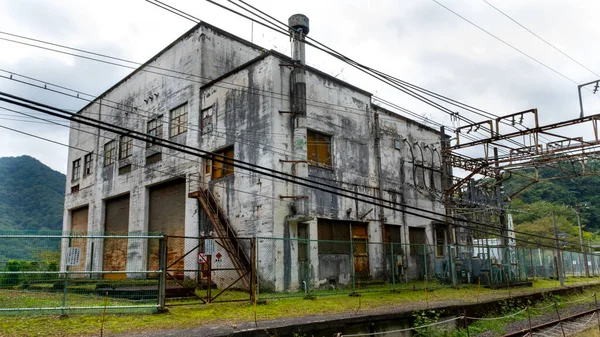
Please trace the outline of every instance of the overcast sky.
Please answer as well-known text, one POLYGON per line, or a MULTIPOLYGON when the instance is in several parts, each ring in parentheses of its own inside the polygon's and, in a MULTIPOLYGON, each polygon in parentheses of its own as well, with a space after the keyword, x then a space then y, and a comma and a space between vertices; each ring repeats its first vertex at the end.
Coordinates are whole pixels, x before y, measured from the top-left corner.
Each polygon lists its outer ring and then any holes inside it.
MULTIPOLYGON (((310 17, 311 37, 361 62, 407 81, 499 115, 538 107, 542 124, 579 117, 579 107, 576 84, 596 80, 600 71, 600 25, 596 17, 600 10, 600 1, 514 0, 487 0, 492 4, 588 68, 587 70, 541 41, 481 0, 442 0, 438 1, 552 69, 539 64, 478 29, 431 0, 409 0, 361 1, 354 0, 286 1, 250 0, 251 4, 284 21, 292 14, 302 13, 310 17)), ((0 31, 20 35, 141 62, 147 60, 195 24, 142 0, 96 1, 0 0, 0 31)), ((8 71, 97 95, 128 74, 131 70, 0 40, 0 76, 8 76, 8 71)), ((306 63, 438 122, 453 126, 449 116, 308 47, 306 63)), ((168 4, 183 10, 211 24, 263 46, 290 55, 289 39, 256 25, 252 31, 250 22, 204 1, 164 0, 168 4)), ((67 148, 0 128, 0 156, 30 155, 64 174, 67 166, 67 148)), ((68 144, 68 128, 38 123, 0 108, 0 125, 19 130, 68 144)), ((86 102, 0 78, 0 90, 76 111, 86 102)), ((585 91, 583 97, 586 114, 600 113, 600 95, 585 91)), ((590 126, 565 130, 566 136, 592 135, 590 126)), ((462 116, 479 121, 483 118, 461 111, 462 116)), ((0 107, 17 109, 1 102, 0 107)), ((13 38, 0 33, 0 38, 13 38)))

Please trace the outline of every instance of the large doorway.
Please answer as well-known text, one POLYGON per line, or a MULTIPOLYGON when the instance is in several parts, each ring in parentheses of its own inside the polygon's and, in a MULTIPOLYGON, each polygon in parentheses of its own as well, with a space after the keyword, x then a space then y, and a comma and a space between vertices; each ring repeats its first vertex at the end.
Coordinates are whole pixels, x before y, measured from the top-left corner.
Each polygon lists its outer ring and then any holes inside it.
MULTIPOLYGON (((151 187, 149 191, 149 222, 148 231, 152 233, 161 233, 171 237, 168 238, 167 265, 178 278, 183 277, 184 263, 183 255, 185 250, 185 218, 186 186, 184 178, 175 180, 151 187)), ((148 255, 148 270, 159 270, 159 244, 158 240, 152 240, 149 244, 148 255)))
MULTIPOLYGON (((105 231, 107 235, 127 235, 129 226, 129 210, 130 196, 127 194, 125 195, 106 200, 105 205, 105 231)), ((121 238, 104 238, 103 271, 126 271, 127 257, 128 240, 121 238)), ((126 278, 126 273, 108 273, 103 276, 104 279, 122 279, 126 278)))

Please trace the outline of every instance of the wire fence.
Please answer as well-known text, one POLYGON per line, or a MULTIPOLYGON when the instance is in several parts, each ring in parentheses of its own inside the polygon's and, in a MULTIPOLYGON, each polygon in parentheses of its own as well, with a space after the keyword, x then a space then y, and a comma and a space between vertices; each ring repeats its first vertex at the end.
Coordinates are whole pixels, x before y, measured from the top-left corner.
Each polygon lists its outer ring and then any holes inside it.
POLYGON ((272 298, 298 296, 321 296, 345 293, 430 289, 468 284, 495 287, 510 287, 516 285, 527 285, 536 278, 557 279, 560 270, 565 278, 592 277, 600 275, 600 255, 557 250, 511 246, 507 247, 496 245, 443 245, 405 244, 389 242, 368 242, 364 240, 344 241, 270 238, 257 238, 257 272, 260 298, 272 298))
POLYGON ((57 312, 63 314, 96 311, 105 309, 126 311, 155 309, 159 307, 161 270, 157 269, 148 270, 147 266, 158 266, 157 260, 160 254, 151 247, 159 247, 163 235, 102 235, 48 232, 42 233, 0 233, 0 310, 0 314, 19 312, 57 312))
POLYGON ((70 312, 104 309, 161 309, 166 306, 221 301, 246 301, 272 298, 318 296, 411 290, 430 290, 467 284, 492 287, 509 287, 526 284, 537 278, 558 278, 560 269, 565 279, 600 275, 600 256, 596 254, 523 247, 504 247, 496 245, 444 245, 406 244, 391 242, 370 242, 364 237, 349 241, 269 238, 205 237, 180 237, 137 233, 107 234, 42 232, 34 233, 0 233, 0 313, 34 311, 70 312))

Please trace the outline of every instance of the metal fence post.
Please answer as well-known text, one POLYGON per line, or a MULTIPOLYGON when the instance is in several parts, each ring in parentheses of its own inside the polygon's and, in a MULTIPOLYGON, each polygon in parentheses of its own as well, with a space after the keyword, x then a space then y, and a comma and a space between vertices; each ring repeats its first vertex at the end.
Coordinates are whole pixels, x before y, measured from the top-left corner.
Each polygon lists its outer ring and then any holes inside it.
POLYGON ((458 284, 457 276, 455 270, 454 262, 453 257, 453 245, 448 245, 449 257, 449 267, 451 282, 452 286, 457 286, 458 284))
MULTIPOLYGON (((62 302, 61 315, 65 315, 65 311, 67 303, 68 284, 69 274, 69 265, 68 260, 66 264, 65 262, 65 275, 64 282, 63 297, 62 302)), ((67 256, 72 243, 72 233, 69 233, 67 252, 67 256)))
POLYGON ((466 310, 464 310, 463 313, 464 326, 466 330, 466 333, 467 337, 470 337, 470 335, 468 321, 466 310))
POLYGON ((425 244, 423 244, 423 248, 424 266, 424 274, 426 286, 427 286, 428 280, 428 275, 427 258, 427 245, 425 244))
POLYGON ((307 253, 307 265, 308 263, 306 270, 307 275, 306 279, 307 287, 307 295, 309 295, 310 297, 311 287, 312 278, 311 271, 312 267, 311 260, 311 243, 310 239, 306 239, 307 245, 307 249, 306 247, 307 253))
POLYGON ((256 237, 253 237, 250 242, 251 242, 251 251, 250 249, 251 255, 252 264, 251 267, 251 276, 249 294, 250 292, 250 298, 252 302, 252 303, 256 304, 256 270, 257 270, 256 266, 257 260, 255 252, 256 241, 256 237))
POLYGON ((350 265, 351 271, 350 269, 351 274, 352 284, 352 294, 355 294, 356 292, 356 284, 355 275, 354 256, 354 252, 353 241, 351 237, 350 246, 350 265))
POLYGON ((159 261, 160 271, 159 282, 158 305, 158 311, 165 311, 166 286, 167 260, 167 249, 168 237, 164 235, 159 241, 159 261))
MULTIPOLYGON (((395 279, 396 277, 395 272, 397 264, 396 264, 394 251, 394 247, 393 242, 390 242, 390 251, 391 257, 390 262, 392 277, 392 291, 395 291, 395 279)), ((385 243, 381 243, 384 245, 385 245, 385 243)))

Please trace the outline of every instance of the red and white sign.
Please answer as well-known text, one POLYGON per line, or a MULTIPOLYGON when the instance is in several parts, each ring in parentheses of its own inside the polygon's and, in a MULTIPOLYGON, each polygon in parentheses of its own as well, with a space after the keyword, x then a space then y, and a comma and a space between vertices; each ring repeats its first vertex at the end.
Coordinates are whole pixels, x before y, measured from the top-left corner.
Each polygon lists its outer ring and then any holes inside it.
POLYGON ((201 252, 199 252, 198 255, 198 264, 203 264, 207 263, 207 259, 205 253, 201 252))

